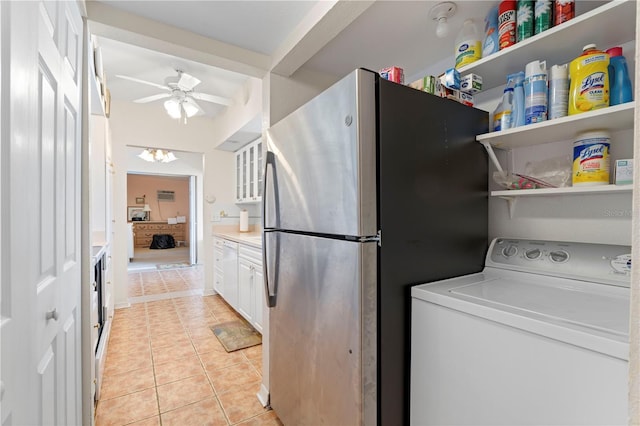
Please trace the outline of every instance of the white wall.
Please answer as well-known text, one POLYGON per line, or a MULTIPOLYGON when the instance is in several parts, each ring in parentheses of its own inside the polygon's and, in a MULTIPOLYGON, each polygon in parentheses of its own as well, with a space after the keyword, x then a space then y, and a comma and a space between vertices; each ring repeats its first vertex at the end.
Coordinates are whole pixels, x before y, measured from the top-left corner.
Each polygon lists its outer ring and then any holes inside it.
POLYGON ((270 74, 263 79, 263 118, 264 128, 268 128, 323 91, 341 78, 336 76, 319 73, 301 68, 290 77, 283 77, 276 74, 270 74))

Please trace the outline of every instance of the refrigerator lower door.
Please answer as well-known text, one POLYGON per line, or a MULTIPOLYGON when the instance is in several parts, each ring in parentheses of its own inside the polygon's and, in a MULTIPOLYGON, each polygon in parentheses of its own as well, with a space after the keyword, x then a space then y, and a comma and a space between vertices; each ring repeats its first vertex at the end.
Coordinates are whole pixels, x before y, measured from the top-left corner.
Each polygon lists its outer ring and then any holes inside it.
POLYGON ((376 424, 377 379, 376 374, 376 301, 377 246, 374 242, 360 243, 290 233, 271 232, 265 233, 270 292, 275 294, 275 304, 270 311, 270 404, 285 425, 349 425, 376 424))

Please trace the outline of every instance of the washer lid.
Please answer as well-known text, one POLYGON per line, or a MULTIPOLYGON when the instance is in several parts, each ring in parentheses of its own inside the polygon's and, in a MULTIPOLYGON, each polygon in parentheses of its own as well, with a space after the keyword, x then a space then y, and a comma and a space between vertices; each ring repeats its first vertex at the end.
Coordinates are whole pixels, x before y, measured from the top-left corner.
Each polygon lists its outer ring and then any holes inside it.
POLYGON ((609 355, 627 361, 629 356, 628 331, 630 292, 628 288, 536 274, 486 267, 483 272, 412 287, 411 293, 414 300, 421 300, 560 341, 609 355))
POLYGON ((629 332, 629 302, 628 291, 600 285, 592 285, 566 280, 562 283, 546 284, 538 280, 512 279, 507 280, 496 278, 473 284, 460 286, 449 290, 451 294, 493 303, 519 309, 525 312, 549 317, 555 320, 562 321, 626 337, 629 332))

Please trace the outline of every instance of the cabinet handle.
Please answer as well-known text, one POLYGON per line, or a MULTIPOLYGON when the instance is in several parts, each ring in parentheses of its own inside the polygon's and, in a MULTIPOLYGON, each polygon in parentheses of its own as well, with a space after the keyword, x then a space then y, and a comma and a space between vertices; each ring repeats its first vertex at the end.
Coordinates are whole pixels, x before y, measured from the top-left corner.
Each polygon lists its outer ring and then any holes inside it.
POLYGON ((52 319, 56 321, 58 320, 59 316, 55 307, 53 310, 46 312, 45 316, 46 320, 50 320, 52 319))
POLYGON ((100 324, 98 323, 97 323, 93 325, 93 328, 99 329, 100 328, 100 324))

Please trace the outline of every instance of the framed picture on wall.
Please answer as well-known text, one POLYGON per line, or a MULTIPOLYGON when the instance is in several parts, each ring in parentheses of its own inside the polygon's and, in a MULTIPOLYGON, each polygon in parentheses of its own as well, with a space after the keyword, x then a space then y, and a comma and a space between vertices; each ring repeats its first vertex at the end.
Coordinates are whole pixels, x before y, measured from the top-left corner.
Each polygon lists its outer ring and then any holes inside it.
POLYGON ((139 205, 144 205, 145 203, 145 198, 143 197, 136 197, 135 199, 135 203, 139 205))
POLYGON ((129 206, 128 209, 128 221, 142 221, 146 220, 146 213, 143 209, 143 207, 133 206, 129 206))

